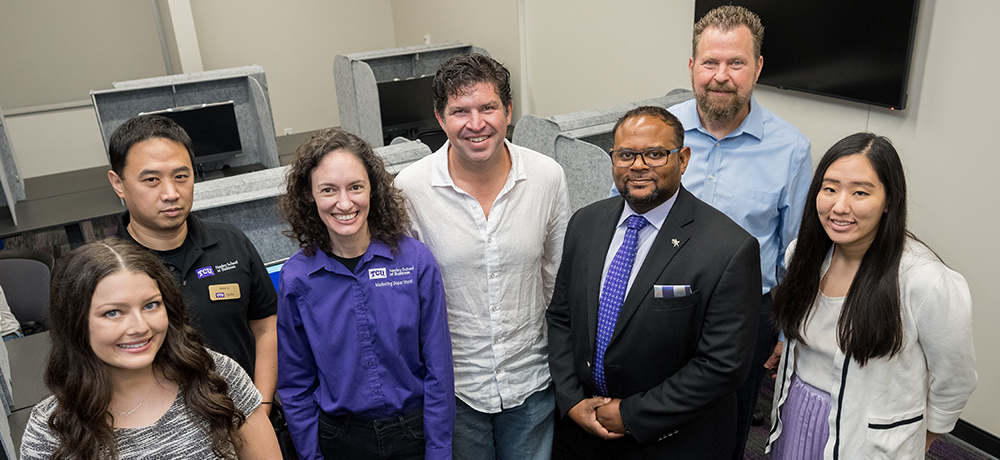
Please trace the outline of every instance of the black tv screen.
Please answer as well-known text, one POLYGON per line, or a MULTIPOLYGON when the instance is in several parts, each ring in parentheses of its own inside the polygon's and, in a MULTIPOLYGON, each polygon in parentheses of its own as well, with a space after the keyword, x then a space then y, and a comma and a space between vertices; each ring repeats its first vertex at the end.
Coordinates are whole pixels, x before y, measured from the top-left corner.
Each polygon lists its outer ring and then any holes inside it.
POLYGON ((395 137, 402 137, 412 140, 420 139, 434 151, 443 144, 444 140, 435 141, 432 135, 442 132, 434 114, 434 96, 432 86, 433 76, 423 76, 382 82, 377 82, 377 86, 384 142, 387 146, 395 137), (431 140, 425 137, 431 135, 431 140))
POLYGON ((239 134, 238 124, 233 101, 178 107, 140 114, 152 114, 164 116, 173 120, 185 130, 192 140, 195 166, 201 165, 205 163, 229 160, 242 152, 242 146, 239 134))
POLYGON ((823 95, 897 109, 906 108, 907 87, 918 9, 918 0, 800 0, 796 1, 774 0, 695 0, 695 22, 716 6, 732 4, 746 7, 760 16, 765 30, 761 53, 764 58, 763 69, 758 82, 765 85, 823 95))

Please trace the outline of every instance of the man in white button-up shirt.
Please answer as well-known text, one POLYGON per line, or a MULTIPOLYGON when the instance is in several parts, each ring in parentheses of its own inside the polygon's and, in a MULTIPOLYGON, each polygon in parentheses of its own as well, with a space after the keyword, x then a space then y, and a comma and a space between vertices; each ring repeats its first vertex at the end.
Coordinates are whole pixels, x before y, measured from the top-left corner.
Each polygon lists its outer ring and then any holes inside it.
POLYGON ((435 114, 449 141, 436 152, 401 171, 395 182, 404 192, 413 226, 412 235, 429 246, 439 263, 445 286, 455 368, 457 403, 453 450, 455 459, 550 459, 554 421, 554 401, 548 365, 545 310, 551 298, 570 210, 564 171, 553 159, 510 143, 504 138, 511 119, 512 102, 507 68, 485 55, 461 55, 444 62, 434 78, 435 114))

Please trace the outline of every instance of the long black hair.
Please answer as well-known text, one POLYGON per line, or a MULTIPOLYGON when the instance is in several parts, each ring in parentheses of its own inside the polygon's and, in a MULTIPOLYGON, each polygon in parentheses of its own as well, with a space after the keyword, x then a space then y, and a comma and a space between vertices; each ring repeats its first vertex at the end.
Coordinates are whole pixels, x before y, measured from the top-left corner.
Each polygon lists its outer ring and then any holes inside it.
POLYGON ((803 341, 802 331, 819 291, 821 267, 832 244, 818 217, 816 203, 827 170, 836 160, 853 155, 862 155, 868 160, 886 191, 886 212, 881 216, 873 242, 865 253, 849 289, 839 317, 837 335, 840 348, 863 366, 871 359, 892 356, 901 350, 904 339, 899 288, 899 267, 907 238, 912 236, 906 229, 907 213, 905 176, 900 159, 889 139, 870 133, 857 133, 844 138, 831 147, 819 162, 810 187, 795 249, 783 281, 774 291, 773 307, 777 326, 790 339, 803 341))

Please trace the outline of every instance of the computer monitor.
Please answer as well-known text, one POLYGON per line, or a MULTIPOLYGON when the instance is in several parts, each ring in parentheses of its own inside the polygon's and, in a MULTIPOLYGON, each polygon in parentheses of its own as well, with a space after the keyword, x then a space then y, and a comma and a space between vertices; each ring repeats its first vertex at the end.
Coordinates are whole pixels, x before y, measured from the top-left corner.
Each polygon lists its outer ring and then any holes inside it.
POLYGON ((384 144, 388 146, 395 137, 402 137, 412 140, 422 140, 434 151, 442 145, 446 139, 434 114, 434 96, 432 86, 433 76, 423 76, 411 78, 377 82, 384 144))
POLYGON ((221 169, 227 161, 242 153, 242 146, 239 134, 238 124, 233 100, 217 103, 201 104, 170 108, 163 110, 139 113, 142 115, 153 114, 170 118, 183 128, 192 139, 195 168, 199 170, 208 170, 221 169))
POLYGON ((280 276, 280 272, 284 264, 287 259, 284 259, 280 261, 273 262, 266 264, 266 270, 276 290, 278 289, 278 284, 280 276))

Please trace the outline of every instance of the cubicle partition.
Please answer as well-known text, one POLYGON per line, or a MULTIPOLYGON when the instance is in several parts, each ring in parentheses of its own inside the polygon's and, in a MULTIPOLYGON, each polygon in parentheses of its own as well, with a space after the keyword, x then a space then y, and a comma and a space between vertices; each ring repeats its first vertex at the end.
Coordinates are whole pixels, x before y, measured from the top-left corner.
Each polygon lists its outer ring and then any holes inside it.
POLYGON ((260 165, 264 169, 279 166, 274 126, 264 70, 259 65, 113 83, 115 88, 110 90, 91 91, 91 96, 97 116, 106 150, 110 136, 119 125, 141 113, 158 111, 178 107, 233 101, 243 153, 226 163, 232 168, 260 165))
MULTIPOLYGON (((484 49, 466 43, 451 42, 443 44, 414 46, 336 56, 334 62, 334 74, 341 126, 344 130, 357 135, 376 147, 386 145, 384 138, 384 121, 406 127, 407 123, 399 117, 384 113, 380 107, 379 85, 396 81, 404 81, 427 76, 433 76, 443 62, 455 55, 475 53, 489 55, 484 49)), ((428 104, 423 121, 434 121, 433 106, 428 104)), ((390 106, 405 109, 409 107, 408 101, 391 101, 390 106)), ((419 100, 427 99, 413 93, 413 98, 419 100)), ((414 126, 420 123, 414 121, 414 126)))
POLYGON ((0 109, 0 165, 3 169, 3 174, 0 174, 0 193, 2 193, 2 199, 0 199, 0 206, 7 206, 14 225, 17 225, 17 221, 15 205, 18 201, 22 201, 26 199, 23 181, 20 176, 19 171, 7 131, 2 109, 0 109))
MULTIPOLYGON (((284 236, 282 232, 290 228, 279 213, 278 200, 286 191, 285 179, 289 165, 216 180, 202 182, 195 185, 192 212, 202 219, 228 223, 241 229, 253 243, 264 261, 286 259, 298 250, 298 242, 284 236)), ((414 141, 376 148, 375 153, 382 157, 388 171, 393 174, 432 152, 421 142, 414 141)))
POLYGON ((553 158, 562 166, 567 178, 572 210, 576 210, 601 199, 607 198, 613 182, 610 158, 607 151, 613 146, 614 136, 612 130, 617 120, 629 110, 640 106, 653 105, 666 108, 693 98, 693 92, 685 89, 676 89, 661 97, 598 109, 588 110, 544 118, 533 115, 524 115, 518 120, 513 135, 513 143, 530 148, 553 158))

